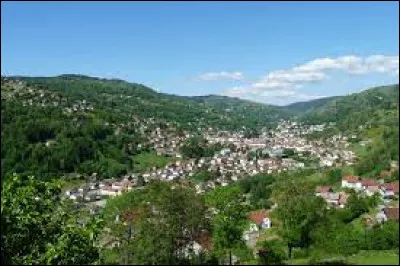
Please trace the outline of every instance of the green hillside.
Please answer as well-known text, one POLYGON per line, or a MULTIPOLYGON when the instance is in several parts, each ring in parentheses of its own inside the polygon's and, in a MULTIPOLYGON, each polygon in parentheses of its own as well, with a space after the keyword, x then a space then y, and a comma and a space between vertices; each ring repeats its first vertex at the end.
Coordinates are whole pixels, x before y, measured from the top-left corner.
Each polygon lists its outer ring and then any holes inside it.
POLYGON ((103 110, 117 112, 123 116, 131 114, 144 118, 155 118, 166 121, 174 121, 180 123, 181 127, 188 128, 206 127, 210 126, 230 130, 238 130, 244 127, 248 128, 261 127, 267 122, 275 121, 278 118, 287 118, 286 112, 276 107, 259 104, 237 99, 230 99, 229 101, 224 97, 206 97, 201 99, 198 97, 187 97, 158 93, 144 85, 112 79, 102 79, 78 75, 63 75, 55 77, 14 77, 25 82, 29 86, 33 86, 60 93, 72 100, 85 99, 95 107, 99 107, 103 110))
POLYGON ((348 128, 347 126, 350 119, 353 127, 358 126, 366 122, 376 110, 392 110, 398 108, 399 94, 399 84, 394 85, 372 88, 359 93, 354 93, 348 96, 329 98, 322 100, 309 102, 306 112, 300 115, 299 120, 314 123, 331 122, 335 122, 343 125, 344 128, 348 128))
MULTIPOLYGON (((180 131, 171 134, 181 134, 185 132, 199 132, 211 127, 220 130, 255 132, 250 129, 274 126, 279 119, 296 118, 310 123, 337 122, 337 129, 330 134, 340 132, 348 134, 355 133, 365 138, 373 138, 375 147, 369 150, 369 157, 364 162, 370 162, 378 157, 385 161, 380 164, 387 165, 390 160, 397 160, 398 126, 398 85, 374 88, 347 96, 328 98, 281 107, 256 103, 235 98, 214 95, 193 97, 185 97, 158 93, 143 85, 115 79, 102 79, 79 75, 63 75, 55 77, 2 77, 1 83, 2 97, 1 115, 2 131, 2 175, 14 172, 43 176, 57 176, 67 173, 82 173, 101 172, 105 177, 123 174, 134 170, 136 154, 149 151, 149 133, 157 127, 180 131)), ((330 132, 323 132, 322 135, 329 136, 330 132)), ((370 170, 362 168, 361 172, 370 170)))

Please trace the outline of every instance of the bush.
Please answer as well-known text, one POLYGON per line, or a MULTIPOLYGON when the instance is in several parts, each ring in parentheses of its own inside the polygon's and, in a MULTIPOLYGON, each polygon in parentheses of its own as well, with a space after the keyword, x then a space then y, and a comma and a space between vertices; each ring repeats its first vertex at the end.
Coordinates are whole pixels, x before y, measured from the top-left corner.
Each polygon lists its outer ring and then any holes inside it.
POLYGON ((286 255, 283 247, 281 243, 277 240, 273 240, 271 241, 266 241, 262 243, 262 247, 259 252, 259 264, 262 265, 281 265, 286 258, 286 255))
POLYGON ((380 226, 378 226, 373 229, 370 233, 369 240, 369 248, 373 250, 379 250, 398 249, 399 245, 399 223, 394 221, 389 221, 380 226))

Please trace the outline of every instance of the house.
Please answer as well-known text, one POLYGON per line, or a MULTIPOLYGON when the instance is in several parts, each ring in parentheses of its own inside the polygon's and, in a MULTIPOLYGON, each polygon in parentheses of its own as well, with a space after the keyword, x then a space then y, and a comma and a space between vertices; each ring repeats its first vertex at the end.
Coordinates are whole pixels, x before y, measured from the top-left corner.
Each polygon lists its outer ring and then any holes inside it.
POLYGON ((380 185, 376 180, 370 179, 363 179, 362 181, 361 179, 362 188, 367 195, 370 196, 374 195, 376 193, 380 194, 380 185))
POLYGON ((372 179, 362 179, 361 181, 362 187, 364 190, 368 188, 368 187, 375 186, 379 186, 379 185, 376 180, 372 179))
POLYGON ((225 156, 230 154, 231 152, 231 150, 229 149, 223 149, 220 151, 220 155, 225 156))
POLYGON ((361 179, 357 176, 347 175, 342 177, 342 187, 345 187, 354 189, 358 191, 360 191, 362 188, 362 184, 359 179, 361 179))
POLYGON ((331 186, 317 186, 315 190, 316 191, 316 195, 319 196, 323 193, 333 192, 333 191, 331 186))
POLYGON ((83 199, 83 195, 82 194, 77 192, 78 193, 71 193, 69 197, 69 199, 74 200, 79 200, 83 199))
POLYGON ((378 212, 375 216, 376 221, 379 223, 383 223, 387 221, 387 217, 383 210, 382 210, 378 212))
POLYGON ((398 222, 399 218, 399 207, 387 207, 383 209, 383 211, 388 221, 389 220, 397 220, 398 222))
POLYGON ((105 186, 103 187, 102 187, 100 191, 100 195, 107 196, 114 196, 121 195, 122 193, 121 189, 114 188, 111 186, 105 186))
POLYGON ((249 212, 248 219, 255 224, 260 228, 266 229, 271 228, 272 225, 269 217, 270 215, 269 211, 265 210, 260 210, 256 211, 249 212))
POLYGON ((321 193, 321 195, 320 196, 324 198, 326 202, 330 205, 336 206, 339 205, 340 194, 338 193, 330 192, 326 192, 328 193, 321 193))
POLYGON ((344 208, 346 206, 348 197, 349 197, 349 195, 343 192, 341 192, 340 191, 339 196, 338 204, 340 208, 344 208))
POLYGON ((399 183, 397 182, 394 182, 390 183, 386 183, 381 186, 382 196, 385 198, 393 198, 394 196, 399 194, 399 183))

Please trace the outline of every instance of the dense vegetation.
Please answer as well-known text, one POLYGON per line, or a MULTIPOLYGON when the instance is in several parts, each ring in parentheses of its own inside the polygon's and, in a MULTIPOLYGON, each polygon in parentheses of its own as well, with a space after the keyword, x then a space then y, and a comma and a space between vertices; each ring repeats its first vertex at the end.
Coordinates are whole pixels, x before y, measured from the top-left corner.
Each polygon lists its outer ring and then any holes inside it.
POLYGON ((147 118, 154 117, 161 120, 179 122, 183 128, 196 128, 199 126, 211 126, 233 130, 244 127, 253 128, 259 126, 264 126, 266 122, 273 122, 285 115, 285 113, 277 107, 254 103, 241 100, 218 96, 196 97, 186 97, 157 93, 144 85, 117 80, 109 80, 77 75, 63 75, 55 77, 47 78, 15 77, 26 82, 30 86, 35 86, 44 89, 54 91, 60 93, 66 97, 71 101, 85 99, 95 107, 100 107, 107 110, 117 112, 123 116, 128 117, 132 113, 140 117, 147 118))
MULTIPOLYGON (((360 93, 354 93, 347 96, 327 98, 310 102, 308 108, 304 109, 304 114, 301 114, 299 118, 303 121, 308 121, 312 123, 335 122, 340 125, 344 125, 342 129, 346 129, 345 124, 353 124, 354 128, 356 128, 364 122, 370 119, 370 115, 378 110, 398 109, 399 93, 399 85, 394 85, 374 88, 366 90, 360 93), (350 119, 353 123, 348 123, 350 119)), ((296 107, 297 104, 293 104, 292 108, 296 107)))
MULTIPOLYGON (((102 177, 111 177, 162 166, 174 160, 158 156, 145 145, 145 136, 152 128, 143 128, 143 123, 151 118, 156 120, 152 127, 164 127, 168 123, 182 129, 198 132, 211 126, 224 130, 244 131, 246 137, 256 137, 261 127, 272 127, 279 118, 294 118, 312 123, 336 122, 336 126, 311 137, 326 138, 339 133, 347 136, 358 135, 353 145, 359 145, 360 140, 371 140, 354 166, 354 172, 359 175, 377 177, 384 170, 389 170, 392 159, 398 161, 398 85, 373 89, 349 96, 329 98, 282 107, 264 105, 220 96, 182 97, 157 93, 144 86, 119 80, 106 80, 76 75, 64 75, 51 78, 36 78, 18 77, 27 85, 11 85, 2 80, 1 124, 2 144, 2 220, 1 259, 7 264, 89 264, 100 263, 123 264, 206 264, 230 263, 235 255, 240 262, 251 261, 262 264, 279 264, 302 255, 318 264, 330 264, 323 258, 341 255, 345 257, 366 250, 380 250, 399 249, 398 222, 388 222, 379 227, 360 226, 364 218, 378 203, 377 197, 364 198, 352 193, 345 209, 327 209, 324 201, 314 196, 314 186, 320 184, 338 185, 345 170, 339 169, 316 170, 310 169, 287 173, 249 176, 232 185, 217 188, 205 194, 197 194, 191 184, 184 186, 176 182, 153 182, 146 186, 109 200, 104 211, 105 226, 60 198, 61 189, 54 177, 60 178, 69 173, 90 174, 96 172, 102 177), (246 218, 249 210, 268 209, 279 202, 272 215, 277 235, 273 240, 263 242, 256 261, 242 239, 242 234, 248 224, 246 218), (52 93, 60 105, 26 104, 27 91, 33 88, 44 93, 52 93), (204 234, 210 237, 212 248, 199 254, 192 251, 193 242, 204 234), (89 102, 94 108, 88 111, 65 112, 65 108, 83 100, 89 102), (19 93, 9 94, 10 86, 18 87, 19 93), (97 247, 100 242, 106 247, 101 250, 97 247), (108 243, 118 243, 117 247, 109 247, 108 243)), ((185 158, 209 157, 224 147, 210 144, 202 136, 193 136, 183 143, 181 151, 185 158)), ((201 169, 191 177, 198 182, 213 180, 218 174, 201 169)), ((294 151, 286 148, 284 156, 298 159, 294 151)), ((391 173, 390 180, 398 179, 398 172, 391 173)))
MULTIPOLYGON (((197 131, 199 127, 207 128, 211 126, 222 129, 243 130, 247 137, 257 136, 259 127, 271 127, 278 119, 287 118, 294 114, 301 120, 313 123, 335 121, 338 125, 331 130, 319 133, 320 137, 327 137, 338 132, 361 135, 374 130, 383 133, 375 137, 376 141, 371 149, 369 155, 362 159, 357 171, 361 174, 369 173, 373 175, 387 167, 390 160, 398 160, 398 85, 376 88, 348 96, 329 98, 281 107, 258 104, 233 98, 219 96, 183 97, 157 93, 143 85, 117 80, 108 80, 76 75, 63 75, 55 77, 12 77, 8 80, 22 80, 27 84, 11 85, 2 77, 2 101, 1 114, 2 136, 2 175, 13 173, 36 176, 42 178, 54 175, 60 176, 66 173, 101 173, 102 178, 116 176, 135 170, 135 155, 147 150, 146 146, 138 150, 137 144, 143 144, 144 137, 150 128, 143 130, 141 122, 131 122, 155 117, 157 122, 153 126, 165 126, 165 123, 173 123, 177 128, 197 131), (44 99, 48 102, 60 102, 59 106, 34 104, 26 105, 22 101, 29 97, 27 91, 32 89, 50 96, 44 99), (83 100, 93 106, 93 111, 65 113, 61 106, 69 106, 83 100), (15 87, 17 93, 9 97, 9 87, 15 87)), ((201 138, 191 138, 182 148, 184 156, 194 158, 211 155, 221 147, 207 145, 201 138)))
POLYGON ((99 250, 96 246, 96 241, 101 229, 101 220, 95 217, 90 217, 73 209, 69 202, 62 200, 60 196, 61 190, 60 186, 56 181, 48 182, 38 181, 31 177, 27 179, 14 175, 2 183, 1 200, 1 263, 6 265, 15 264, 62 264, 92 264, 99 261, 99 250))
POLYGON ((61 175, 74 172, 81 173, 101 173, 105 178, 125 173, 132 168, 132 161, 130 156, 137 154, 136 146, 141 140, 134 130, 122 134, 116 135, 111 127, 106 126, 101 119, 101 115, 93 116, 84 114, 73 117, 68 116, 55 107, 47 107, 25 106, 16 101, 2 101, 1 109, 2 125, 2 176, 14 172, 29 175, 34 175, 41 178, 61 175))
POLYGON ((219 151, 224 147, 220 144, 216 144, 210 145, 208 142, 204 137, 200 136, 196 136, 188 139, 184 142, 182 148, 181 146, 181 151, 183 155, 189 158, 196 158, 198 159, 204 157, 211 157, 215 154, 214 153, 219 151))

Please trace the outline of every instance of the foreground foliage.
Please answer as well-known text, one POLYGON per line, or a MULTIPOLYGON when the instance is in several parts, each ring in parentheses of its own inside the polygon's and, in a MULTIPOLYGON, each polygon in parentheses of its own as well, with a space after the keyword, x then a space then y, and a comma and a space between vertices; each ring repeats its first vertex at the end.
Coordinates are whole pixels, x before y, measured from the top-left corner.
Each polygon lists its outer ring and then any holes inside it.
POLYGON ((38 181, 31 177, 22 180, 19 176, 15 175, 3 183, 1 195, 1 259, 3 264, 92 264, 98 261, 99 251, 95 244, 99 231, 100 223, 97 219, 79 216, 73 212, 71 206, 60 198, 61 188, 55 183, 38 181), (79 225, 79 221, 85 223, 84 227, 79 225))

